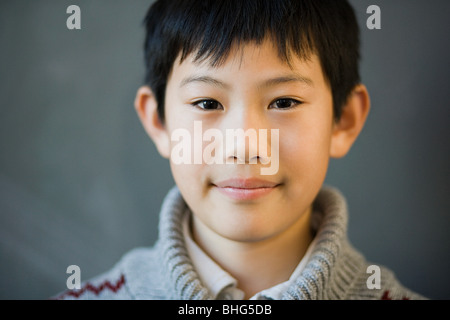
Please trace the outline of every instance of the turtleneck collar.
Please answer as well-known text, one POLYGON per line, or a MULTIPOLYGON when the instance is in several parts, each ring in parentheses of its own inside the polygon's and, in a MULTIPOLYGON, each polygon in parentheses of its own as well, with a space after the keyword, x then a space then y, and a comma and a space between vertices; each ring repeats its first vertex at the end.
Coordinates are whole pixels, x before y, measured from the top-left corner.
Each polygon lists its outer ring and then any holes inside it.
MULTIPOLYGON (((345 299, 346 294, 356 277, 364 262, 363 258, 352 249, 347 239, 347 222, 348 218, 346 201, 339 191, 331 187, 323 186, 313 203, 315 215, 313 218, 316 243, 312 253, 304 269, 300 275, 282 296, 282 299, 345 299)), ((203 299, 212 299, 211 295, 201 282, 199 276, 193 266, 187 251, 183 234, 182 222, 187 206, 176 185, 170 191, 166 197, 161 208, 159 228, 158 251, 164 275, 174 299, 190 300, 203 299)))

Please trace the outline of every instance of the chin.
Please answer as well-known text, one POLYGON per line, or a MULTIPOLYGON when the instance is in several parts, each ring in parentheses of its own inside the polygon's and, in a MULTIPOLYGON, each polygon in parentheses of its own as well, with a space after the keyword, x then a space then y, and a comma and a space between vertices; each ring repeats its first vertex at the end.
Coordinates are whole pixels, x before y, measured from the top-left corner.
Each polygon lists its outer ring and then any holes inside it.
POLYGON ((240 242, 253 242, 262 241, 271 237, 278 233, 276 229, 272 223, 270 226, 266 225, 260 221, 249 221, 250 219, 245 219, 245 221, 241 221, 244 219, 237 219, 230 223, 222 222, 221 225, 216 226, 216 232, 223 237, 233 241, 240 242))

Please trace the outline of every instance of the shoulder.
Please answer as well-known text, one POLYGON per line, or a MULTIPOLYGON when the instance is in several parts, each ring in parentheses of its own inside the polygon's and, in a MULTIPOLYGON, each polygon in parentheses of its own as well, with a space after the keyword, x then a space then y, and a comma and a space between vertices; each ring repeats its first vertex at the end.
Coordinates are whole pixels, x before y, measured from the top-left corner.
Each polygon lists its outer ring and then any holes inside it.
MULTIPOLYGON (((358 250, 348 241, 344 241, 340 251, 339 261, 335 264, 332 278, 334 285, 329 289, 336 293, 342 288, 339 299, 348 300, 411 300, 426 299, 426 298, 404 286, 397 278, 394 272, 384 265, 367 260, 363 254, 358 250)), ((334 296, 330 293, 329 296, 334 296)))
MULTIPOLYGON (((381 283, 379 292, 377 294, 377 299, 386 300, 425 300, 425 297, 413 291, 406 287, 399 281, 394 272, 385 266, 379 266, 381 277, 381 283)), ((374 264, 368 266, 366 272, 368 276, 375 274, 378 266, 374 264)))
POLYGON ((164 299, 165 294, 163 288, 163 283, 156 250, 153 248, 135 248, 127 253, 109 270, 87 281, 83 282, 80 289, 67 290, 53 298, 60 300, 109 300, 148 299, 164 299))
POLYGON ((427 298, 405 287, 397 278, 394 272, 385 266, 372 263, 366 262, 364 266, 360 271, 354 282, 354 284, 349 292, 347 299, 352 300, 423 300, 427 298))

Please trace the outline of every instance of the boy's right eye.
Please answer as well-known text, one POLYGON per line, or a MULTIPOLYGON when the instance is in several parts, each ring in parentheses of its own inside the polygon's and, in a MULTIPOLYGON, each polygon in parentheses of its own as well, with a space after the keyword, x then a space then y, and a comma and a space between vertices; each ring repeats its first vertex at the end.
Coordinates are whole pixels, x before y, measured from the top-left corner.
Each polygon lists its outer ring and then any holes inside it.
POLYGON ((223 110, 223 108, 221 104, 218 101, 214 100, 207 99, 198 101, 192 103, 192 105, 201 109, 206 110, 223 110))

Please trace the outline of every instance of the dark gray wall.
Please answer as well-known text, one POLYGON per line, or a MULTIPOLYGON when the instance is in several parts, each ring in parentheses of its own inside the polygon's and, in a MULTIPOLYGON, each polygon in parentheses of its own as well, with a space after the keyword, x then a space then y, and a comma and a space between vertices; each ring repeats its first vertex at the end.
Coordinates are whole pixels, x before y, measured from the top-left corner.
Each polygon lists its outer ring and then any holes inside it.
MULTIPOLYGON (((67 265, 80 265, 83 280, 109 269, 129 248, 152 245, 157 235, 158 212, 163 197, 173 182, 167 162, 161 158, 141 127, 133 108, 134 94, 143 77, 142 42, 144 35, 141 22, 150 1, 64 1, 0 1, 0 299, 45 299, 65 288, 67 265), (70 32, 66 27, 66 9, 71 3, 81 6, 82 30, 70 32)), ((450 1, 354 1, 354 5, 361 23, 363 46, 362 77, 371 92, 372 110, 365 129, 347 158, 332 161, 326 182, 340 188, 347 197, 350 210, 349 234, 352 241, 371 261, 389 266, 405 285, 431 298, 450 299, 450 269, 449 164, 449 66, 450 48, 448 40, 450 1), (382 30, 366 29, 366 8, 373 3, 379 5, 382 13, 382 30)))

